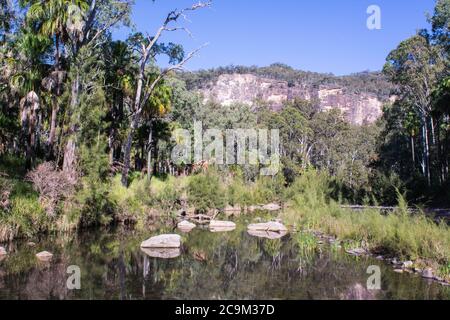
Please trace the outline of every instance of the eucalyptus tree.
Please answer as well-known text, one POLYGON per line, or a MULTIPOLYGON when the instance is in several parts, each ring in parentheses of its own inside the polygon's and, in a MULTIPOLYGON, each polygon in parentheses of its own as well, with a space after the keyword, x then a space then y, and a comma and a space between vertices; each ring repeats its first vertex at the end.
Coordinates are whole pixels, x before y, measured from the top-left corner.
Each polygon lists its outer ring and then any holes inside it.
POLYGON ((433 90, 436 86, 442 73, 445 71, 445 65, 439 48, 431 44, 429 36, 422 32, 400 43, 400 45, 388 55, 384 71, 389 77, 391 81, 399 86, 399 98, 410 101, 413 105, 420 119, 421 124, 422 156, 421 163, 422 173, 430 186, 432 181, 431 164, 431 149, 436 143, 436 120, 432 115, 433 107, 432 101, 433 90))
POLYGON ((434 39, 437 43, 442 45, 445 48, 447 56, 450 52, 450 0, 437 0, 435 8, 434 15, 429 19, 432 25, 432 34, 434 39))
POLYGON ((112 27, 121 24, 129 24, 129 17, 131 10, 132 0, 86 0, 88 6, 68 6, 69 16, 66 29, 67 33, 67 41, 65 44, 66 55, 70 61, 70 71, 69 75, 70 83, 70 89, 69 116, 70 120, 64 152, 63 170, 67 173, 73 175, 76 171, 78 135, 80 124, 80 94, 90 84, 82 82, 82 72, 90 72, 87 70, 83 70, 84 60, 92 56, 100 45, 110 40, 108 35, 112 27))

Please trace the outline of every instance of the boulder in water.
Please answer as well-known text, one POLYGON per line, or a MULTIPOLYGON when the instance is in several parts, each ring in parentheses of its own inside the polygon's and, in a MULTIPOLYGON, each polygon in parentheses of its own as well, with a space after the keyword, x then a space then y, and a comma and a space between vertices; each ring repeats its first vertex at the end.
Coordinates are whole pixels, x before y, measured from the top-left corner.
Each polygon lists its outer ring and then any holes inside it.
POLYGON ((268 204, 262 207, 263 210, 270 211, 277 211, 281 210, 281 206, 277 204, 273 203, 269 204, 268 204))
POLYGON ((141 248, 142 252, 143 252, 148 256, 153 258, 166 259, 171 259, 179 257, 181 255, 181 251, 180 248, 141 248))
POLYGON ((165 235, 161 235, 153 237, 152 237, 145 241, 141 243, 141 248, 179 248, 181 245, 181 238, 179 235, 173 234, 163 234, 165 235))
POLYGON ((193 230, 196 226, 195 224, 185 220, 179 223, 178 222, 177 228, 181 230, 183 232, 189 232, 193 230))
POLYGON ((278 222, 270 222, 266 223, 249 224, 248 229, 250 231, 257 231, 276 232, 287 232, 288 230, 284 225, 278 222))
POLYGON ((235 223, 230 221, 226 221, 212 220, 209 225, 210 231, 213 232, 225 232, 232 231, 236 228, 236 224, 235 223))
POLYGON ((422 271, 422 277, 428 279, 432 279, 434 278, 434 274, 432 269, 431 268, 427 268, 422 271))
POLYGON ((280 239, 287 235, 287 233, 286 231, 278 232, 268 231, 248 230, 248 234, 255 237, 262 238, 270 239, 271 240, 280 239))

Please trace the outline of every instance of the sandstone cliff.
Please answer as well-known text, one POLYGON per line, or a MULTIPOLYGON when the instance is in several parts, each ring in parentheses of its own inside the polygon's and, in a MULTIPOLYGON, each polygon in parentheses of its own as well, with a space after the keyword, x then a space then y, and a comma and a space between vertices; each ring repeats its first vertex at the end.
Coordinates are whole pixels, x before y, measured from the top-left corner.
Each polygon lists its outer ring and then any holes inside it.
POLYGON ((358 125, 366 123, 372 123, 382 116, 382 107, 386 99, 381 98, 368 90, 365 93, 364 90, 353 91, 347 86, 334 83, 317 84, 310 81, 299 81, 291 82, 248 73, 246 74, 233 73, 231 74, 221 74, 215 79, 203 84, 198 90, 203 96, 205 101, 214 101, 226 105, 237 103, 243 103, 247 104, 251 107, 255 107, 261 102, 266 103, 274 110, 280 110, 286 102, 298 98, 306 100, 313 100, 318 104, 318 108, 323 111, 329 110, 335 108, 340 109, 345 117, 350 123, 358 125))

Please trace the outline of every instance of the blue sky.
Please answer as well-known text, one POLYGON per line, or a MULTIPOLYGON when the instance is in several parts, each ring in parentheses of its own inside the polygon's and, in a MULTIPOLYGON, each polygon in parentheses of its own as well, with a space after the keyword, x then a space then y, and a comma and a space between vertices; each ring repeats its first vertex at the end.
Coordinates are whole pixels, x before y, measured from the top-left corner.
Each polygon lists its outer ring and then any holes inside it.
MULTIPOLYGON (((168 34, 164 37, 164 41, 175 41, 184 45, 187 52, 206 43, 210 43, 188 64, 187 69, 193 70, 230 65, 251 65, 266 66, 276 62, 285 63, 297 69, 319 72, 329 72, 340 75, 367 70, 381 70, 388 53, 397 46, 399 42, 414 34, 418 28, 429 27, 424 14, 433 12, 435 0, 239 0, 214 0, 212 8, 190 14, 189 21, 183 21, 183 25, 190 29, 195 38, 191 38, 184 33, 168 34), (382 30, 371 30, 366 27, 368 5, 376 4, 381 8, 382 30)), ((154 32, 169 10, 189 6, 199 0, 136 0, 133 17, 137 30, 150 33, 154 32)), ((123 28, 114 32, 114 38, 124 39, 130 31, 123 28)))

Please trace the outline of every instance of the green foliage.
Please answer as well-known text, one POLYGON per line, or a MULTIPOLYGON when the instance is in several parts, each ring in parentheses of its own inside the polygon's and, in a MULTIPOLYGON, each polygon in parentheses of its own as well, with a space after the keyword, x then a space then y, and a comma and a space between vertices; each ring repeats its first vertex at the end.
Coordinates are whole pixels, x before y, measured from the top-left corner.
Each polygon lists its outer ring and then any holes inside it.
POLYGON ((213 171, 208 171, 208 172, 192 176, 189 180, 187 188, 188 201, 199 211, 204 213, 211 209, 217 209, 225 207, 226 198, 225 197, 226 194, 217 172, 213 171))
POLYGON ((411 215, 408 211, 407 203, 404 197, 398 192, 398 208, 393 214, 383 215, 377 210, 365 210, 361 212, 356 212, 341 208, 339 204, 329 198, 329 180, 323 173, 310 171, 292 185, 290 189, 289 197, 292 197, 293 207, 289 210, 283 213, 283 218, 288 222, 305 230, 318 230, 338 237, 340 240, 366 244, 368 248, 377 252, 382 252, 406 259, 424 259, 446 266, 450 260, 450 235, 447 225, 443 223, 438 225, 423 214, 411 215))
POLYGON ((38 194, 32 188, 30 184, 19 179, 4 177, 0 177, 0 201, 3 191, 10 191, 9 199, 10 203, 7 209, 0 206, 0 242, 9 241, 15 238, 31 237, 39 233, 48 231, 52 229, 52 221, 47 215, 44 209, 40 204, 38 194))

